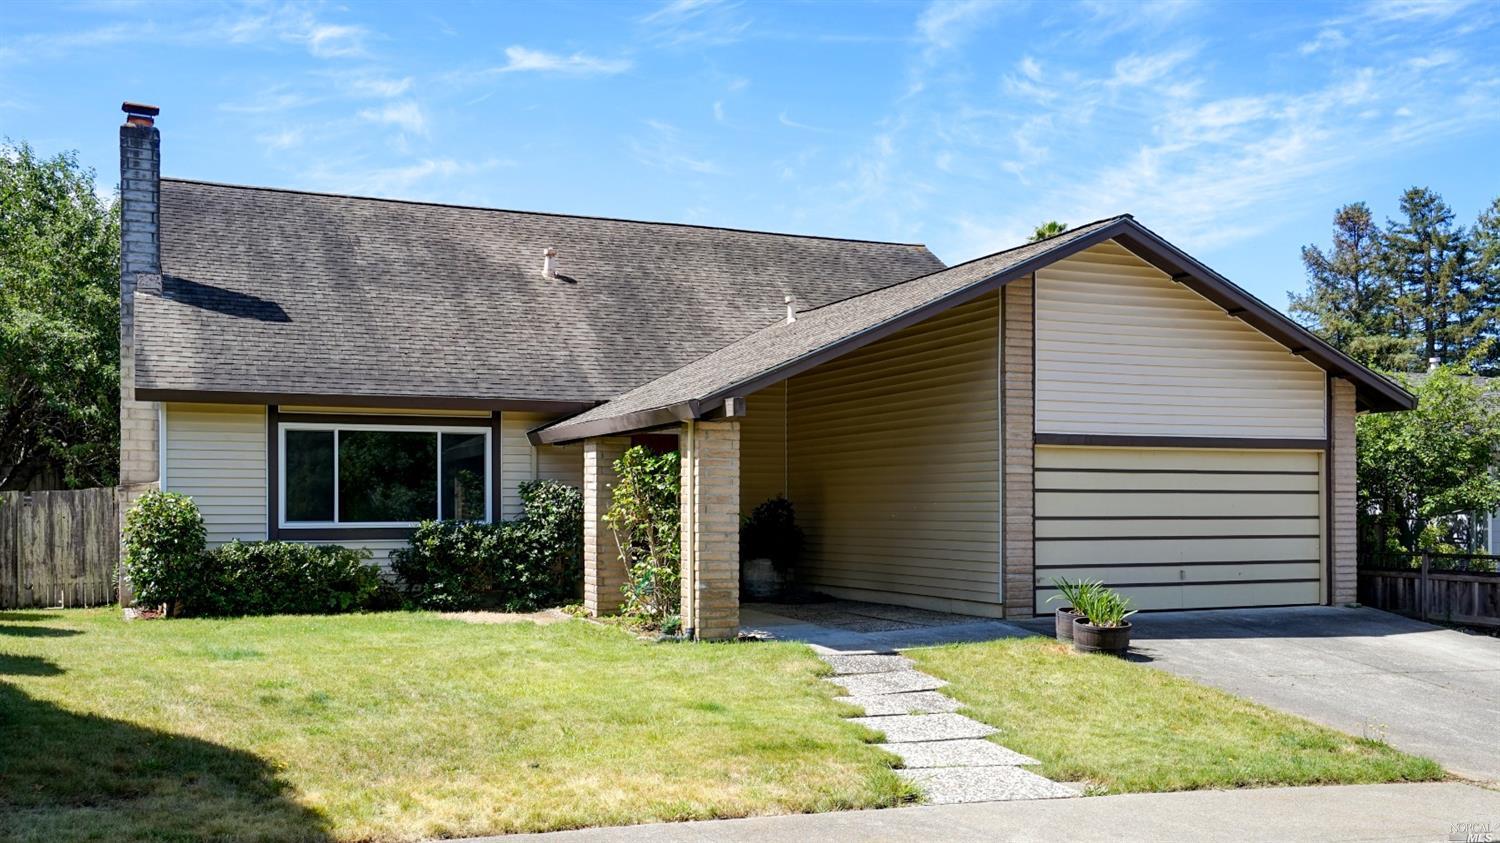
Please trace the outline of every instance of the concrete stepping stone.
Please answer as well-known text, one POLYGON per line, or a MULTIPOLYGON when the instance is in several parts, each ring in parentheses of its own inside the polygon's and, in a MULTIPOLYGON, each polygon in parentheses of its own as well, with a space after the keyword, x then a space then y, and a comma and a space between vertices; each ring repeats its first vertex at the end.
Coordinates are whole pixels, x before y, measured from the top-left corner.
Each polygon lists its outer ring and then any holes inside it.
POLYGON ((863 708, 867 716, 874 716, 904 714, 925 714, 955 712, 962 706, 957 700, 935 691, 918 691, 906 693, 843 697, 843 700, 863 708))
POLYGON ((995 728, 956 713, 940 713, 936 714, 902 714, 885 716, 849 718, 854 721, 884 734, 886 743, 902 743, 918 741, 935 741, 985 737, 998 732, 995 728))
POLYGON ((835 675, 852 675, 882 673, 900 670, 909 670, 913 668, 911 660, 903 656, 879 654, 875 655, 820 655, 819 657, 833 668, 835 675))
POLYGON ((910 769, 948 767, 980 767, 1034 765, 1041 763, 1034 759, 987 740, 977 739, 947 740, 880 744, 881 748, 901 757, 904 767, 910 769))
POLYGON ((987 767, 946 767, 896 770, 897 774, 921 788, 928 804, 953 804, 979 802, 1076 797, 1081 794, 1076 789, 1050 780, 1015 766, 991 766, 987 767))
POLYGON ((916 691, 930 691, 945 686, 947 682, 914 670, 897 670, 879 673, 833 676, 829 680, 845 689, 850 695, 859 696, 902 693, 916 691))

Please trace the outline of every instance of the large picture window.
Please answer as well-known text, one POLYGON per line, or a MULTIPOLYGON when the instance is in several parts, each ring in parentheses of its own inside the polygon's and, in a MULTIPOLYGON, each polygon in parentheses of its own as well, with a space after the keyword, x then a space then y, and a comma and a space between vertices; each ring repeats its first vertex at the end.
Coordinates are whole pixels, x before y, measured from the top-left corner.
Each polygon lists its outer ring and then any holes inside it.
POLYGON ((423 520, 490 520, 489 474, 491 441, 488 429, 337 424, 285 423, 279 427, 282 526, 360 526, 405 527, 423 520))

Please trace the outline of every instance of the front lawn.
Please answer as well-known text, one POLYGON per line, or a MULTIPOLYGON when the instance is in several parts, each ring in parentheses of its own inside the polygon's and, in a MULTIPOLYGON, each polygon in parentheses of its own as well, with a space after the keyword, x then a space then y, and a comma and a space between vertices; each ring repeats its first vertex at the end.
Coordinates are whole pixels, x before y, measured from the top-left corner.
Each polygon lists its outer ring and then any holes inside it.
POLYGON ((889 767, 893 759, 863 741, 870 733, 841 719, 833 689, 816 678, 822 664, 798 644, 654 645, 584 622, 478 626, 423 613, 124 622, 116 610, 0 612, 0 840, 388 840, 891 805, 912 795, 889 767))
POLYGON ((1435 762, 1403 754, 1378 741, 1350 736, 1148 667, 1105 656, 1078 654, 1050 639, 1030 638, 920 649, 908 653, 922 670, 952 683, 943 690, 968 706, 966 713, 999 729, 993 740, 1042 761, 1041 774, 1056 780, 1087 783, 1091 792, 1165 791, 1256 786, 1366 783, 1439 779, 1445 775, 1435 762))

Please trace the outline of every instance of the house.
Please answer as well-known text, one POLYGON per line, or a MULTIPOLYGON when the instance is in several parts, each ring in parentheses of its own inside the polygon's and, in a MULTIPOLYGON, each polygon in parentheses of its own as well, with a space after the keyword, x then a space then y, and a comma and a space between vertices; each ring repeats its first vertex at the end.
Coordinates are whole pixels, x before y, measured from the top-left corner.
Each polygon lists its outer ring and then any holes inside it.
POLYGON ((639 436, 676 435, 682 455, 684 625, 701 638, 730 637, 738 629, 738 520, 759 502, 784 492, 795 504, 810 541, 800 579, 830 595, 994 617, 1025 617, 1044 610, 1054 576, 1100 577, 1148 610, 1353 602, 1355 593, 1354 415, 1412 408, 1415 400, 1124 215, 948 268, 922 246, 360 198, 159 178, 157 109, 127 104, 122 130, 122 478, 136 489, 156 484, 194 496, 213 540, 279 538, 363 546, 387 555, 421 518, 514 516, 519 482, 543 476, 580 484, 586 500, 585 604, 596 613, 617 607, 625 573, 600 516, 608 502, 612 461, 639 436))

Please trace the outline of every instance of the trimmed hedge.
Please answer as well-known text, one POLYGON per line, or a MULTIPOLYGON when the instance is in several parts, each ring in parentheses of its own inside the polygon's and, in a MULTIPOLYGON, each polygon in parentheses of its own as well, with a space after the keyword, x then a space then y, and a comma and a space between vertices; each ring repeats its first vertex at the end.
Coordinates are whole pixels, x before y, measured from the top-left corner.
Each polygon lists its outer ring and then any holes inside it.
POLYGON ((581 587, 583 535, 582 496, 578 489, 553 481, 535 481, 520 485, 524 514, 517 520, 491 524, 471 522, 422 522, 407 547, 392 553, 392 565, 410 606, 417 608, 450 610, 497 608, 507 611, 530 611, 575 600, 581 587))
POLYGON ((141 495, 126 514, 122 536, 124 569, 139 603, 165 606, 168 616, 177 616, 189 604, 199 601, 203 597, 202 568, 206 542, 206 530, 200 514, 191 498, 180 493, 151 490, 141 495))

